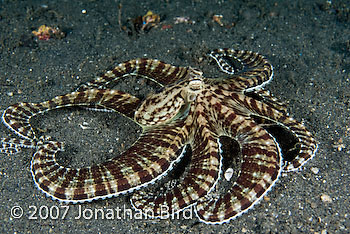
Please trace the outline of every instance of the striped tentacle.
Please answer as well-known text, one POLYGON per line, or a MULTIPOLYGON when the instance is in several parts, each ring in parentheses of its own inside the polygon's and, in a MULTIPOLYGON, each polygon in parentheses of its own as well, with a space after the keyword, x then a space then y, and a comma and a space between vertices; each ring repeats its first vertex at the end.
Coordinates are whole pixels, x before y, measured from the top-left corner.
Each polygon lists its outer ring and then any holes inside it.
POLYGON ((308 161, 314 156, 317 149, 317 143, 315 139, 312 135, 305 127, 303 124, 288 116, 284 116, 278 120, 280 122, 296 135, 297 138, 299 142, 299 147, 298 145, 299 152, 293 160, 289 161, 286 162, 284 166, 284 171, 294 171, 299 169, 300 168, 308 161))
POLYGON ((223 130, 224 134, 237 140, 241 147, 242 163, 239 176, 227 193, 217 198, 208 198, 200 199, 196 207, 196 211, 199 218, 204 222, 214 224, 227 222, 249 209, 260 200, 267 191, 273 186, 281 171, 281 159, 278 145, 270 134, 261 127, 255 124, 251 119, 242 117, 229 110, 221 109, 221 111, 226 117, 222 124, 225 129, 223 130))
POLYGON ((15 144, 5 143, 7 142, 2 142, 2 140, 0 140, 0 153, 3 153, 9 155, 15 154, 20 152, 21 150, 21 148, 15 144))
POLYGON ((0 138, 0 153, 3 153, 11 155, 11 154, 15 154, 21 151, 21 148, 36 148, 36 141, 24 139, 8 138, 0 138))
POLYGON ((269 63, 265 57, 257 53, 250 51, 237 50, 229 49, 218 49, 213 51, 208 55, 216 61, 222 71, 231 75, 234 75, 230 78, 219 82, 222 83, 224 88, 237 91, 240 90, 254 89, 263 85, 270 81, 273 75, 273 66, 269 63), (241 68, 237 68, 232 60, 238 62, 241 68))
POLYGON ((151 214, 157 217, 170 215, 180 211, 197 202, 198 199, 208 194, 210 190, 214 187, 219 177, 219 173, 221 168, 221 161, 219 153, 219 148, 218 137, 205 126, 201 125, 199 128, 192 144, 192 156, 190 166, 183 180, 173 188, 165 193, 158 192, 154 194, 150 194, 144 191, 136 192, 133 196, 131 202, 136 209, 141 210, 146 214, 151 214))
POLYGON ((113 69, 98 77, 92 81, 86 83, 79 87, 78 90, 79 91, 91 88, 103 89, 108 86, 111 86, 117 82, 122 78, 131 75, 135 75, 142 76, 146 78, 154 81, 162 86, 168 85, 186 77, 188 73, 188 68, 184 67, 177 67, 163 62, 155 59, 139 58, 138 59, 130 60, 122 63, 118 65, 113 69))
POLYGON ((246 92, 245 95, 250 96, 255 99, 258 100, 260 100, 265 103, 272 106, 273 108, 278 110, 287 114, 287 105, 284 103, 280 101, 270 93, 270 91, 263 89, 259 89, 261 90, 255 90, 252 92, 246 92))
POLYGON ((55 153, 60 149, 56 143, 42 141, 38 143, 38 149, 33 158, 32 163, 32 174, 36 184, 45 193, 55 199, 73 203, 89 201, 101 198, 111 197, 119 194, 133 191, 149 184, 159 179, 167 173, 179 159, 178 151, 183 147, 188 140, 188 129, 184 126, 183 122, 178 122, 171 125, 163 125, 148 131, 144 132, 137 142, 126 151, 120 155, 104 163, 94 166, 80 169, 66 168, 59 165, 55 159, 55 153))
POLYGON ((29 140, 36 139, 35 133, 30 124, 30 119, 34 116, 54 109, 71 106, 95 106, 116 111, 132 118, 133 116, 133 112, 140 103, 139 99, 129 94, 115 90, 103 90, 92 89, 79 92, 74 92, 62 96, 58 96, 48 101, 37 103, 20 103, 9 106, 4 112, 2 116, 2 119, 5 125, 17 134, 22 137, 29 140))
POLYGON ((232 93, 231 97, 247 108, 251 113, 260 117, 264 119, 268 119, 274 122, 278 125, 285 128, 290 131, 295 135, 298 140, 298 146, 299 152, 293 160, 285 163, 284 170, 287 171, 293 171, 298 169, 314 156, 317 149, 317 143, 310 132, 306 129, 304 125, 291 117, 287 113, 285 108, 281 108, 276 104, 272 104, 264 100, 260 101, 242 94, 232 93))
POLYGON ((30 118, 35 115, 41 110, 36 106, 37 104, 22 102, 24 103, 20 103, 9 106, 3 113, 2 118, 2 120, 6 127, 7 127, 15 133, 20 136, 28 140, 32 140, 36 138, 33 130, 30 124, 30 118))

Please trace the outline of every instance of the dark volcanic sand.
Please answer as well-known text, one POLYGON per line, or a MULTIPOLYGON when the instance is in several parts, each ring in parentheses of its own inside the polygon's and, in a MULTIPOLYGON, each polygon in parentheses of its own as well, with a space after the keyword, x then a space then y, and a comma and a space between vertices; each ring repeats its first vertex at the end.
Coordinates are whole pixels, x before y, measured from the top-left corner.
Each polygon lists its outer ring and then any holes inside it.
MULTIPOLYGON (((256 51, 265 55, 275 67, 275 77, 268 87, 276 97, 288 103, 289 112, 298 120, 303 120, 319 142, 319 147, 316 156, 299 172, 284 174, 265 199, 248 212, 226 224, 213 226, 199 223, 197 219, 137 220, 128 218, 109 220, 100 216, 89 220, 82 218, 76 220, 80 206, 71 206, 65 218, 61 219, 64 209, 60 208, 59 218, 45 218, 46 207, 54 212, 59 203, 48 198, 34 186, 30 171, 30 162, 33 150, 25 150, 13 156, 0 155, 0 233, 161 233, 350 233, 349 187, 350 147, 350 90, 350 26, 350 5, 344 1, 246 1, 170 1, 124 1, 122 9, 122 24, 130 26, 126 19, 144 15, 149 9, 161 15, 161 24, 146 33, 128 33, 120 30, 118 22, 118 2, 111 1, 0 1, 0 70, 1 110, 19 101, 39 102, 74 90, 80 83, 88 81, 122 61, 139 57, 155 58, 177 65, 198 67, 211 74, 221 75, 205 55, 212 49, 226 47, 256 51), (43 24, 51 26, 58 25, 66 32, 66 38, 37 41, 30 32, 43 24), (23 217, 17 220, 11 216, 11 208, 16 205, 21 206, 24 211, 23 217), (192 24, 174 24, 173 17, 186 16, 193 20, 192 24), (223 27, 211 20, 214 14, 223 15, 223 27), (29 206, 37 207, 36 220, 30 219, 30 214, 35 208, 29 206), (321 200, 321 195, 328 195, 332 201, 321 200), (171 25, 167 30, 161 27, 171 25)), ((113 114, 66 109, 52 112, 35 120, 35 124, 56 139, 67 143, 67 150, 58 158, 64 165, 81 166, 101 162, 124 149, 137 138, 140 129, 130 122, 113 114), (79 125, 87 125, 89 129, 82 129, 79 125), (101 152, 109 152, 100 156, 101 152)), ((131 209, 127 196, 81 204, 83 210, 131 209)), ((130 80, 118 88, 126 88, 139 95, 150 82, 130 80)), ((2 124, 0 128, 0 137, 13 136, 2 124)))

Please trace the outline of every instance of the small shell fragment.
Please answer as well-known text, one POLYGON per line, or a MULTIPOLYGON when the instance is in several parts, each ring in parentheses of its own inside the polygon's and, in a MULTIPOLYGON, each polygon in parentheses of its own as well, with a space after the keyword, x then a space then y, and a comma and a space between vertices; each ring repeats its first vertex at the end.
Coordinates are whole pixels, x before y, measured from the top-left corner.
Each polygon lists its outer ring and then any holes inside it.
POLYGON ((323 202, 328 203, 332 202, 332 198, 328 195, 326 194, 322 194, 320 197, 323 202))
POLYGON ((233 169, 231 168, 229 168, 225 171, 224 176, 227 181, 230 181, 231 177, 232 179, 233 173, 233 169))
POLYGON ((310 170, 315 174, 318 174, 319 170, 320 169, 316 167, 312 167, 310 170))

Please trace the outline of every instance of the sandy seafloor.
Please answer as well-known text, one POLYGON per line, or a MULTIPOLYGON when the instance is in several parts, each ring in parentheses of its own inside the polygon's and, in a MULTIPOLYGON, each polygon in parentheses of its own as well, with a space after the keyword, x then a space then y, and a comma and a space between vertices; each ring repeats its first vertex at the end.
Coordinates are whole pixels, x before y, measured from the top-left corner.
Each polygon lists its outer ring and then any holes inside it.
MULTIPOLYGON (((0 109, 4 110, 8 106, 17 102, 39 102, 74 90, 80 83, 88 81, 122 61, 139 57, 157 58, 175 65, 190 66, 221 74, 206 55, 211 49, 227 47, 255 51, 265 55, 275 67, 275 77, 267 87, 279 99, 288 103, 289 112, 298 120, 303 120, 320 144, 315 157, 298 172, 284 173, 265 199, 248 212, 226 224, 220 225, 208 225, 198 222, 197 218, 188 219, 140 220, 127 218, 109 220, 105 218, 76 219, 80 207, 71 205, 66 217, 62 219, 63 208, 59 208, 60 214, 58 218, 54 215, 60 203, 49 198, 35 187, 30 171, 30 161, 34 150, 25 150, 13 156, 0 155, 0 233, 350 233, 350 172, 350 88, 350 5, 348 1, 199 1, 122 1, 122 25, 128 25, 128 19, 143 15, 149 10, 161 15, 161 23, 146 33, 129 33, 120 30, 118 22, 118 1, 2 1, 0 3, 0 109), (42 24, 60 26, 66 33, 65 38, 38 41, 31 33, 42 24), (25 214, 17 219, 10 214, 13 206, 20 206, 25 214), (174 24, 174 17, 189 17, 192 23, 174 24), (222 15, 222 26, 212 20, 212 15, 222 15), (46 208, 53 210, 53 216, 45 219, 46 208), (36 213, 31 220, 30 215, 36 209, 36 213)), ((33 121, 45 134, 67 143, 66 151, 57 157, 65 166, 82 166, 100 162, 123 150, 136 139, 140 131, 133 123, 115 114, 66 109, 49 113, 33 121)), ((127 195, 81 204, 81 210, 131 209, 127 195)), ((130 79, 121 87, 141 93, 152 83, 130 79)), ((0 128, 0 137, 14 136, 3 124, 0 128)))

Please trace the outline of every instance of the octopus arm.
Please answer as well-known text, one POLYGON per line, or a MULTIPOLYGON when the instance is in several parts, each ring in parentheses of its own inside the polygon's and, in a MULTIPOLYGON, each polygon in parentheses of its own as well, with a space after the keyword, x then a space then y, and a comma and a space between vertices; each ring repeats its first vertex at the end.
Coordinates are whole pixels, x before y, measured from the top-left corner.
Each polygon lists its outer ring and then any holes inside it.
POLYGON ((154 182, 158 180, 168 172, 179 159, 176 153, 182 148, 187 140, 187 132, 183 129, 184 123, 178 122, 171 125, 164 125, 144 132, 141 136, 129 149, 120 155, 104 163, 90 167, 76 169, 63 167, 56 162, 56 152, 63 150, 60 143, 44 139, 40 139, 37 145, 37 150, 33 157, 31 165, 33 178, 38 188, 54 199, 73 203, 89 201, 115 196, 124 193, 133 191, 154 182))
POLYGON ((273 76, 273 66, 269 63, 265 57, 257 53, 250 51, 239 50, 229 49, 218 49, 213 51, 208 55, 216 61, 221 70, 226 73, 231 75, 231 77, 220 82, 224 89, 233 90, 237 91, 240 90, 248 90, 246 91, 257 89, 263 86, 271 80, 273 76))
MULTIPOLYGON (((246 109, 246 113, 251 116, 256 116, 262 120, 266 120, 271 122, 276 125, 282 127, 293 134, 297 140, 296 148, 298 152, 292 160, 286 162, 284 166, 284 171, 292 171, 296 170, 300 168, 309 160, 313 157, 317 149, 317 143, 309 130, 300 122, 289 116, 285 107, 274 99, 272 99, 270 103, 266 100, 257 100, 256 98, 250 97, 240 94, 234 93, 232 97, 242 105, 239 106, 244 106, 246 109)), ((237 104, 228 102, 230 106, 234 107, 237 104)))
POLYGON ((221 168, 221 159, 219 153, 219 144, 217 136, 207 128, 205 126, 201 126, 198 130, 194 138, 194 142, 192 144, 192 155, 191 162, 183 180, 173 188, 165 193, 147 194, 146 192, 142 191, 135 193, 132 198, 132 203, 135 208, 143 211, 147 214, 149 210, 156 217, 160 217, 178 212, 194 204, 201 198, 209 193, 215 185, 218 179, 221 168), (165 210, 168 212, 161 212, 165 210))
POLYGON ((139 58, 120 63, 113 69, 98 77, 91 81, 81 85, 77 90, 80 91, 93 88, 101 89, 105 89, 106 87, 110 87, 117 83, 121 79, 125 77, 132 76, 140 76, 153 81, 157 83, 162 86, 168 85, 174 83, 179 80, 185 78, 188 74, 189 69, 185 67, 177 67, 163 62, 155 59, 139 58))
POLYGON ((232 126, 226 126, 229 137, 235 137, 241 147, 242 157, 242 164, 238 178, 227 192, 218 197, 201 199, 196 206, 196 213, 200 220, 206 223, 213 224, 218 224, 226 222, 236 217, 242 213, 253 207, 274 184, 280 175, 281 169, 281 158, 278 145, 270 134, 265 130, 248 119, 241 118, 237 118, 232 121, 232 126))
POLYGON ((55 109, 73 106, 80 106, 100 109, 118 112, 128 117, 132 118, 135 110, 140 103, 139 99, 129 94, 115 90, 104 90, 90 89, 85 91, 75 92, 56 97, 48 101, 37 103, 26 103, 26 102, 15 104, 10 106, 3 112, 2 119, 5 125, 10 129, 23 138, 30 140, 36 139, 35 131, 30 124, 30 119, 38 114, 42 114, 48 111, 55 109))

